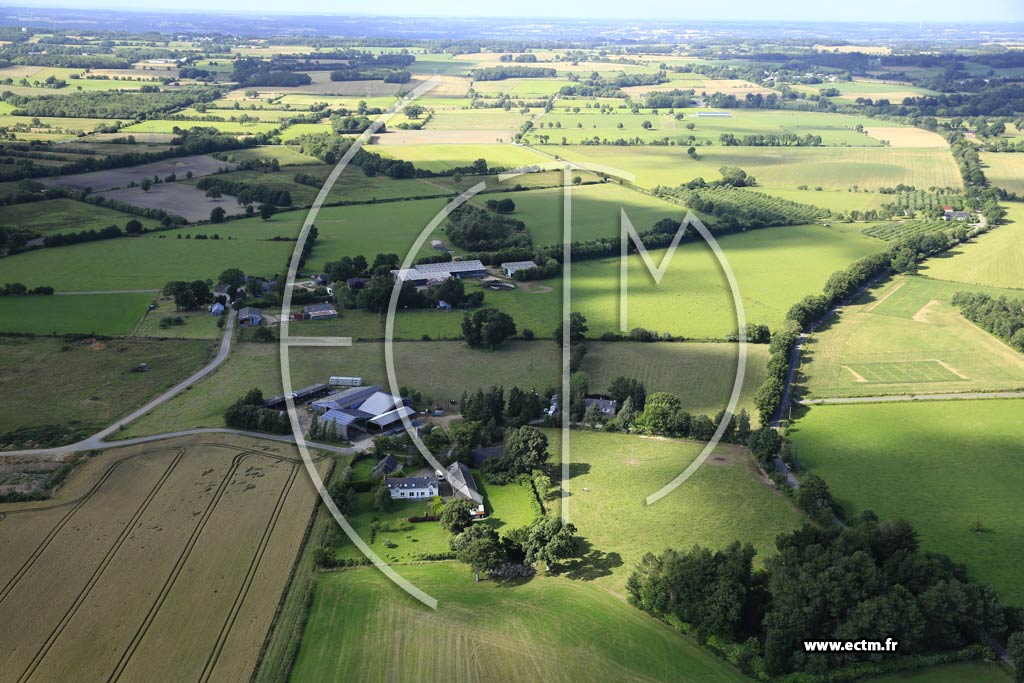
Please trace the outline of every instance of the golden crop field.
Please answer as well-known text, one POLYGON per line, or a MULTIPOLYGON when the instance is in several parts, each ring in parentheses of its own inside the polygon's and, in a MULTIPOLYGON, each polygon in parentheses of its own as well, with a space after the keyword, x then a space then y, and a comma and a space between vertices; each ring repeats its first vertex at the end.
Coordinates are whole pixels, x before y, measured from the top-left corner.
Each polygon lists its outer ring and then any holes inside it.
POLYGON ((316 493, 291 446, 226 435, 202 435, 106 451, 79 468, 51 501, 4 505, 0 510, 0 669, 0 681, 35 680, 145 680, 158 670, 165 680, 247 680, 254 669, 312 513, 316 493))

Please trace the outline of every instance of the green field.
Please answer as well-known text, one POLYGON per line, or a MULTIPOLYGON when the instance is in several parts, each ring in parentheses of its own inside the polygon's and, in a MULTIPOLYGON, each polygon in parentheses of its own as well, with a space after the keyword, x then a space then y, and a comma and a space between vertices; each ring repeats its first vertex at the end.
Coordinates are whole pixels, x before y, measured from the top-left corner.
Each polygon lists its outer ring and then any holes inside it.
MULTIPOLYGON (((781 324, 789 307, 806 295, 819 292, 831 273, 868 254, 879 250, 885 243, 860 235, 855 226, 836 225, 831 228, 816 226, 797 226, 762 229, 720 237, 718 241, 737 279, 748 322, 763 323, 775 327, 781 324)), ((660 285, 656 285, 639 255, 630 256, 628 275, 628 329, 639 327, 685 335, 692 338, 722 338, 736 331, 736 317, 727 281, 709 247, 702 242, 689 242, 680 246, 660 285)), ((580 262, 573 265, 573 306, 588 318, 591 337, 619 329, 619 260, 615 258, 580 262)), ((651 251, 654 264, 660 263, 665 250, 651 251)), ((558 290, 561 281, 545 281, 558 290)))
POLYGON ((1015 153, 981 153, 981 158, 985 167, 984 172, 989 183, 1010 192, 1020 195, 1024 195, 1024 158, 1015 153))
POLYGON ((881 205, 892 200, 891 195, 885 195, 875 192, 851 192, 846 189, 823 191, 792 189, 785 189, 769 187, 765 188, 759 187, 757 191, 796 202, 825 208, 835 212, 846 213, 855 210, 863 212, 868 210, 881 208, 881 205))
POLYGON ((920 272, 934 278, 981 285, 1020 289, 1024 289, 1024 204, 1017 202, 1008 202, 1003 204, 1008 210, 1008 224, 995 227, 967 243, 959 246, 938 257, 930 259, 922 265, 920 272))
MULTIPOLYGON (((854 130, 855 125, 869 126, 873 123, 870 118, 826 113, 773 110, 732 110, 729 118, 700 117, 692 115, 679 119, 673 114, 641 109, 636 113, 626 109, 603 113, 598 109, 581 109, 580 113, 554 113, 544 115, 529 135, 531 141, 537 142, 542 134, 549 137, 549 144, 558 144, 564 136, 570 144, 579 144, 582 140, 596 137, 609 140, 639 138, 647 142, 667 138, 687 147, 690 136, 699 141, 719 145, 722 133, 731 133, 737 136, 778 134, 813 135, 821 136, 823 146, 879 147, 879 141, 854 130), (651 129, 643 129, 643 122, 651 123, 651 129)), ((559 149, 551 147, 547 150, 557 154, 559 149)))
POLYGON ((119 132, 131 134, 160 133, 172 133, 175 128, 184 129, 199 127, 212 127, 223 133, 242 135, 253 135, 259 133, 268 133, 279 128, 281 124, 277 123, 255 122, 243 123, 227 121, 206 121, 172 120, 149 119, 123 128, 119 132))
POLYGON ((7 297, 0 297, 0 333, 22 333, 43 335, 76 333, 110 335, 126 335, 131 333, 139 322, 153 298, 155 293, 132 293, 7 297))
POLYGON ((53 199, 0 207, 0 225, 15 227, 31 230, 43 235, 61 232, 68 233, 102 229, 113 224, 123 230, 126 223, 134 219, 142 223, 144 227, 149 228, 159 225, 158 221, 147 218, 139 217, 119 211, 65 198, 53 199))
POLYGON ((972 661, 929 668, 917 671, 889 675, 870 679, 874 683, 1009 683, 1012 679, 1011 675, 1003 665, 999 663, 986 661, 972 661))
MULTIPOLYGON (((427 398, 442 401, 459 398, 463 391, 497 385, 543 390, 558 383, 559 353, 551 342, 508 342, 494 352, 474 350, 459 342, 395 343, 395 371, 398 384, 420 392, 427 398)), ((282 391, 278 346, 274 344, 240 343, 217 371, 188 391, 133 423, 124 434, 130 436, 158 433, 169 430, 222 425, 225 409, 250 388, 259 387, 267 397, 282 391)), ((324 381, 331 375, 362 376, 365 382, 387 386, 382 344, 356 343, 353 347, 337 349, 309 348, 292 348, 290 359, 293 385, 297 387, 324 381)), ((297 326, 293 326, 291 334, 300 334, 297 326)))
POLYGON ((698 149, 699 160, 689 159, 684 147, 659 147, 559 146, 545 149, 570 161, 596 163, 634 173, 639 184, 650 187, 657 185, 675 186, 697 177, 713 180, 719 178, 718 169, 723 165, 738 166, 755 176, 762 186, 795 189, 801 185, 820 186, 830 190, 846 190, 853 186, 872 189, 901 183, 923 188, 932 186, 961 188, 963 184, 957 167, 948 150, 927 148, 891 148, 787 147, 765 148, 713 146, 698 149))
MULTIPOLYGON (((568 517, 593 549, 582 563, 598 583, 623 594, 626 579, 645 552, 660 552, 668 547, 683 549, 697 544, 716 549, 736 541, 752 544, 759 554, 754 563, 759 566, 767 554, 773 554, 775 536, 800 527, 806 518, 759 473, 748 450, 720 443, 705 464, 685 483, 650 507, 644 500, 679 475, 699 453, 703 444, 686 441, 597 432, 573 431, 570 437, 571 478, 563 484, 568 495, 560 499, 568 506, 568 517)), ((561 463, 558 432, 546 430, 552 445, 552 463, 561 463)))
POLYGON ((252 160, 268 160, 275 159, 283 166, 306 165, 323 163, 318 159, 301 153, 292 147, 285 145, 266 145, 252 148, 233 151, 227 154, 227 161, 234 162, 252 160))
POLYGON ((541 164, 551 160, 527 148, 510 144, 418 144, 416 145, 378 145, 367 147, 367 151, 371 151, 380 155, 412 162, 419 168, 432 171, 442 171, 457 167, 471 165, 476 159, 485 158, 490 166, 512 169, 533 164, 541 164))
POLYGON ((1024 590, 1015 561, 1024 554, 1024 523, 1019 514, 1020 493, 1024 478, 1020 463, 1024 453, 1024 402, 1017 400, 979 400, 965 401, 816 406, 802 413, 790 433, 806 471, 821 475, 849 514, 872 508, 880 517, 902 516, 917 528, 924 548, 942 552, 967 565, 973 578, 992 584, 1009 604, 1024 605, 1024 590), (972 527, 979 519, 986 530, 978 534, 972 527))
POLYGON ((950 302, 953 293, 960 290, 980 291, 997 297, 1011 292, 915 277, 902 277, 880 283, 840 311, 839 318, 814 334, 805 345, 798 379, 810 398, 899 394, 1013 390, 1024 388, 1024 357, 964 318, 950 302))
POLYGON ((218 327, 218 322, 227 318, 214 316, 203 307, 196 311, 177 311, 172 299, 154 294, 148 295, 152 298, 157 297, 157 308, 150 310, 143 306, 144 313, 131 333, 132 336, 145 337, 199 339, 219 339, 222 334, 222 328, 218 327), (167 317, 183 319, 184 324, 165 327, 160 326, 161 321, 167 317))
POLYGON ((35 250, 0 260, 0 281, 19 281, 30 287, 43 285, 52 286, 59 291, 82 291, 148 289, 162 288, 168 281, 214 278, 227 267, 238 267, 249 273, 268 275, 283 271, 294 246, 294 242, 274 242, 257 239, 215 240, 176 239, 177 234, 230 234, 227 225, 193 226, 175 231, 166 231, 139 238, 125 238, 92 242, 61 247, 35 250))
POLYGON ((97 342, 42 338, 0 337, 0 391, 4 397, 4 408, 0 413, 0 432, 24 426, 78 422, 90 429, 99 429, 185 377, 209 360, 208 344, 200 341, 114 340, 97 342), (151 365, 150 372, 136 373, 130 371, 143 361, 151 365))
POLYGON ((551 96, 556 93, 564 86, 573 85, 571 80, 552 78, 509 78, 504 80, 488 81, 474 81, 472 87, 481 96, 490 97, 505 94, 511 97, 524 98, 534 97, 538 98, 551 96))
MULTIPOLYGON (((591 392, 603 393, 615 378, 622 376, 637 378, 643 382, 648 392, 667 391, 680 398, 683 408, 693 414, 706 414, 712 417, 726 407, 737 369, 738 345, 723 343, 680 343, 588 342, 582 370, 588 374, 591 392)), ((753 394, 764 379, 768 358, 768 346, 749 344, 747 348, 748 355, 743 389, 737 409, 746 408, 756 423, 756 412, 753 408, 753 394)))
POLYGON ((519 586, 487 581, 475 583, 466 568, 452 563, 400 566, 399 573, 438 600, 438 610, 431 610, 405 594, 374 568, 327 573, 318 576, 315 598, 290 681, 348 682, 391 680, 414 681, 474 680, 483 683, 498 683, 526 678, 561 683, 585 681, 645 682, 666 680, 708 683, 746 680, 742 675, 691 640, 681 636, 592 583, 561 578, 536 578, 519 586), (400 643, 401 651, 417 653, 414 668, 389 645, 400 643))
MULTIPOLYGON (((648 230, 661 218, 681 220, 685 213, 684 207, 626 188, 616 183, 575 186, 571 189, 572 211, 572 242, 619 236, 621 226, 620 211, 624 209, 639 233, 648 230)), ((561 187, 512 194, 508 196, 517 204, 513 217, 524 222, 535 244, 540 245, 558 244, 563 242, 563 213, 564 193, 561 187)), ((475 201, 479 204, 493 197, 478 197, 475 201)))

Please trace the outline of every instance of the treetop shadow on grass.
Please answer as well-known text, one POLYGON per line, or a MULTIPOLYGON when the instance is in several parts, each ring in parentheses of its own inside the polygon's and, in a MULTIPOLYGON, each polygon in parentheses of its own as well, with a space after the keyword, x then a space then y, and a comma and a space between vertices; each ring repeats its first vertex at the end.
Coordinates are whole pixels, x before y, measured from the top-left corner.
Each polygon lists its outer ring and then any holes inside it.
POLYGON ((590 581, 611 575, 614 569, 623 566, 623 561, 620 554, 616 552, 609 553, 593 548, 592 544, 586 539, 580 539, 580 557, 561 563, 554 572, 573 580, 590 581))

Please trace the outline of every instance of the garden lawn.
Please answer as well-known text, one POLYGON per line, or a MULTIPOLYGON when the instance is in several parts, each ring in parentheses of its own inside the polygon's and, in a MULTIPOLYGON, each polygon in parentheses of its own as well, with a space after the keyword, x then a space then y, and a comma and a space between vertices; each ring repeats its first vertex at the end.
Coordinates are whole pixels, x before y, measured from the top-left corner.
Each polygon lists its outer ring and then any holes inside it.
POLYGON ((822 476, 850 516, 870 508, 882 518, 898 516, 907 519, 918 530, 923 548, 948 554, 956 561, 966 564, 973 579, 993 585, 1007 603, 1024 606, 1024 585, 1020 580, 1019 564, 1024 556, 1024 521, 1019 514, 1020 492, 1024 486, 1024 400, 973 400, 965 401, 814 406, 802 413, 789 434, 798 448, 799 459, 807 472, 822 476), (979 533, 973 529, 979 522, 985 530, 979 533))

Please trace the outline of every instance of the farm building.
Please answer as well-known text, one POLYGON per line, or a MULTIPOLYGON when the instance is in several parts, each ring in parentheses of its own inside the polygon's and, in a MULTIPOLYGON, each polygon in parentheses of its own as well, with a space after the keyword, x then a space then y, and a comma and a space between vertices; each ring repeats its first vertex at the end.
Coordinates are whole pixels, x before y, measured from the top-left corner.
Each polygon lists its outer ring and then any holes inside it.
POLYGON ((957 211, 951 206, 944 206, 943 209, 944 213, 942 219, 947 220, 966 221, 970 219, 970 212, 964 211, 957 211))
POLYGON ((238 311, 238 325, 241 327, 251 327, 258 326, 262 323, 263 315, 261 309, 252 307, 244 307, 238 311))
MULTIPOLYGON (((296 405, 308 403, 318 398, 327 394, 330 390, 329 384, 315 384, 300 389, 291 393, 291 397, 296 405)), ((286 407, 286 397, 282 395, 273 397, 264 401, 263 406, 269 409, 284 411, 286 407)))
POLYGON ((446 470, 446 490, 442 495, 449 495, 453 497, 467 499, 479 504, 483 502, 482 496, 478 491, 474 477, 467 466, 460 462, 453 462, 446 470))
POLYGON ((332 304, 326 303, 320 303, 305 306, 303 312, 306 319, 314 320, 335 318, 339 317, 337 311, 332 304))
POLYGON ((385 477, 400 469, 400 465, 396 459, 393 456, 389 455, 381 459, 374 467, 371 474, 371 478, 378 479, 385 477))
POLYGON ((365 287, 366 281, 364 278, 355 277, 346 279, 346 284, 349 289, 356 290, 362 289, 365 287))
POLYGON ((589 396, 584 398, 584 408, 586 409, 595 404, 603 417, 613 417, 617 414, 619 406, 618 401, 607 396, 589 396))
POLYGON ((312 405, 314 411, 322 415, 321 419, 323 423, 333 422, 347 434, 351 429, 373 434, 384 433, 401 426, 403 417, 410 418, 416 416, 416 411, 408 405, 406 400, 382 391, 380 387, 374 386, 354 388, 314 401, 312 405))
POLYGON ((439 282, 452 278, 478 278, 486 275, 486 269, 480 260, 470 260, 439 263, 420 264, 412 268, 392 270, 390 274, 402 282, 411 282, 417 286, 423 286, 433 281, 439 282))
POLYGON ((514 273, 520 270, 524 270, 537 267, 537 264, 531 260, 529 261, 523 261, 507 262, 501 263, 501 268, 506 277, 512 277, 514 273))
POLYGON ((217 316, 222 315, 225 309, 224 304, 217 302, 210 307, 210 311, 212 315, 217 316))
POLYGON ((438 480, 433 477, 409 477, 405 478, 384 479, 392 499, 431 498, 438 495, 438 480))

